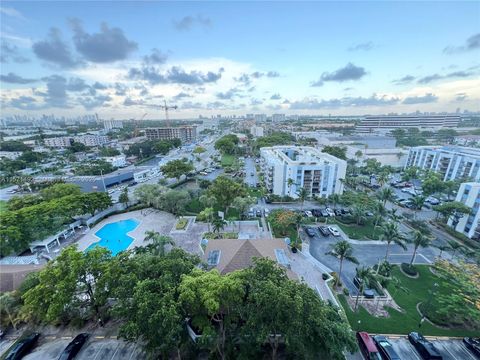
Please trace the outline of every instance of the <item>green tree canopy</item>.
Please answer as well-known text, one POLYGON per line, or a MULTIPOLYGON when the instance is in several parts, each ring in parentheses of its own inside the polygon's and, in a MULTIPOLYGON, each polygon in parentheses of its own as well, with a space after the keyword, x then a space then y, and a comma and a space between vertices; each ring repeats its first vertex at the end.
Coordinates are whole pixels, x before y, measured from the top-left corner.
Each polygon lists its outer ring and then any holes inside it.
POLYGON ((175 160, 173 160, 168 162, 164 165, 161 168, 162 173, 168 178, 175 178, 179 179, 182 175, 186 175, 190 172, 194 170, 194 166, 190 163, 186 161, 179 159, 175 160))
POLYGON ((326 145, 322 150, 322 152, 327 153, 338 158, 343 160, 347 160, 347 158, 346 154, 347 148, 346 147, 338 146, 334 146, 326 145))

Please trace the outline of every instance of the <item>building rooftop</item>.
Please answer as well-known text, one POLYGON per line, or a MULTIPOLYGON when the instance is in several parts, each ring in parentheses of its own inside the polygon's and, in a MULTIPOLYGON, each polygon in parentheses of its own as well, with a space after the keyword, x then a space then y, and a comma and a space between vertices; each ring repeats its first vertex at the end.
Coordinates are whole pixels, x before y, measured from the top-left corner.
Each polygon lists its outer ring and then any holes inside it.
POLYGON ((289 249, 284 240, 276 238, 277 239, 217 239, 209 241, 206 248, 204 258, 207 263, 210 267, 214 267, 218 269, 220 273, 224 274, 247 268, 253 265, 253 258, 268 258, 275 261, 281 265, 287 268, 287 275, 294 280, 297 276, 289 269, 290 263, 288 256, 289 249))
POLYGON ((322 162, 327 163, 343 161, 329 154, 321 152, 320 150, 312 147, 304 146, 274 146, 272 147, 261 148, 261 150, 267 151, 271 151, 273 155, 290 164, 295 165, 314 165, 322 162))

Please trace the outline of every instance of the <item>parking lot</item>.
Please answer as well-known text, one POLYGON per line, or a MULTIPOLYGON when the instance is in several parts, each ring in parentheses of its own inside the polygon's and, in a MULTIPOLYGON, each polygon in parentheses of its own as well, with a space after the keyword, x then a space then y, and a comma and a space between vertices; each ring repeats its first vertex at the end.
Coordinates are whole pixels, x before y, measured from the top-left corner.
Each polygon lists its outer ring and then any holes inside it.
MULTIPOLYGON (((138 344, 131 344, 127 343, 122 340, 101 338, 94 337, 89 339, 75 358, 79 360, 122 360, 143 359, 145 356, 138 344)), ((57 359, 62 352, 72 339, 70 338, 64 338, 51 340, 43 338, 40 339, 40 343, 36 346, 32 352, 23 358, 25 360, 36 360, 57 359)))
MULTIPOLYGON (((428 339, 433 342, 435 346, 442 356, 444 360, 476 360, 476 357, 463 345, 462 340, 456 339, 428 339)), ((390 343, 401 359, 412 360, 422 360, 422 358, 408 340, 406 336, 402 337, 387 337, 390 343)), ((362 354, 358 353, 346 355, 348 360, 363 360, 362 354)))

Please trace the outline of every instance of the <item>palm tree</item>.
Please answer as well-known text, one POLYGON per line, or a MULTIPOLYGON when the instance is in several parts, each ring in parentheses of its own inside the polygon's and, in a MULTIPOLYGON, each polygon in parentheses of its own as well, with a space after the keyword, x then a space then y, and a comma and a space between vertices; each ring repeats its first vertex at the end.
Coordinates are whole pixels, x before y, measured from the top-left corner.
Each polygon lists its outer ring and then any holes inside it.
POLYGON ((358 260, 353 256, 353 249, 350 243, 344 240, 342 240, 333 245, 331 250, 325 254, 330 255, 338 259, 340 264, 339 265, 338 282, 338 286, 341 281, 341 277, 343 265, 343 261, 346 260, 355 264, 359 264, 358 260))
POLYGON ((424 248, 429 246, 431 243, 431 238, 422 232, 414 229, 412 239, 411 237, 410 242, 414 244, 414 249, 412 257, 410 262, 410 266, 412 266, 415 259, 418 248, 420 247, 424 248))
POLYGON ((306 189, 302 187, 297 190, 296 194, 300 200, 301 202, 301 210, 303 210, 304 203, 308 196, 309 195, 306 189))
POLYGON ((382 203, 378 202, 376 202, 373 209, 375 215, 374 216, 374 231, 376 228, 383 219, 386 213, 386 209, 384 205, 382 203))
POLYGON ((414 219, 415 221, 416 217, 417 212, 421 210, 425 202, 426 198, 426 197, 419 195, 414 195, 410 200, 413 205, 414 209, 414 219))
MULTIPOLYGON (((389 177, 389 173, 385 171, 384 171, 380 173, 377 179, 377 182, 383 187, 384 184, 388 181, 389 177)), ((388 188, 388 189, 392 190, 389 188, 388 188)))
POLYGON ((287 185, 289 189, 289 195, 291 192, 291 188, 294 184, 295 186, 295 182, 292 178, 288 178, 287 183, 287 185))
POLYGON ((386 222, 381 228, 382 233, 380 236, 380 240, 387 242, 387 245, 385 257, 385 261, 388 261, 390 246, 392 242, 400 246, 405 250, 407 249, 405 244, 403 235, 400 232, 398 228, 398 224, 394 222, 386 222))
POLYGON ((362 268, 357 268, 357 273, 356 275, 359 280, 359 290, 356 297, 355 306, 354 311, 356 312, 358 308, 358 306, 359 298, 364 291, 366 286, 369 287, 381 278, 381 276, 377 274, 376 273, 372 268, 368 267, 360 267, 362 268))
POLYGON ((398 223, 402 217, 402 215, 398 214, 397 213, 398 209, 394 208, 390 210, 389 215, 390 219, 394 222, 398 223))
POLYGON ((221 231, 225 228, 226 222, 225 220, 219 217, 215 217, 212 222, 213 228, 213 232, 216 233, 217 233, 217 237, 219 236, 220 232, 221 231))
POLYGON ((392 189, 393 188, 387 187, 386 188, 382 188, 377 194, 377 197, 382 201, 384 206, 385 206, 387 201, 393 201, 394 199, 394 193, 392 189))
POLYGON ((356 204, 355 204, 352 209, 352 215, 356 222, 357 227, 359 224, 364 221, 365 217, 365 209, 362 205, 356 204))
POLYGON ((449 240, 447 241, 450 248, 453 252, 452 253, 452 259, 454 259, 457 252, 459 250, 463 249, 463 245, 462 245, 456 241, 452 240, 449 240))
POLYGON ((146 234, 145 241, 152 241, 152 243, 153 253, 158 256, 163 256, 165 253, 165 247, 166 245, 170 245, 174 246, 176 244, 175 243, 172 238, 168 236, 162 235, 160 233, 153 231, 146 231, 146 234))
POLYGON ((333 204, 333 208, 334 210, 336 209, 336 205, 340 202, 340 195, 336 193, 332 193, 328 198, 329 201, 333 204))
POLYGON ((357 150, 355 153, 355 156, 359 161, 360 159, 363 155, 363 152, 361 150, 357 150))

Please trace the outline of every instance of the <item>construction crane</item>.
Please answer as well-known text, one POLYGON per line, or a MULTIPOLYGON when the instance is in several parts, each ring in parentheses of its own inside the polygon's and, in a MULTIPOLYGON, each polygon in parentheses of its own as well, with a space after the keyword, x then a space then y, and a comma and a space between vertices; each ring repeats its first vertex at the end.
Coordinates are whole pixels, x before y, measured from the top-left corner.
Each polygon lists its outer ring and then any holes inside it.
POLYGON ((175 109, 179 108, 178 107, 177 105, 167 106, 166 100, 164 100, 164 105, 160 105, 159 107, 165 110, 165 112, 166 126, 168 127, 170 126, 170 122, 168 112, 168 110, 175 109))
POLYGON ((138 135, 138 122, 143 120, 147 114, 148 113, 144 113, 140 119, 138 120, 133 119, 134 123, 134 137, 137 137, 138 135))

